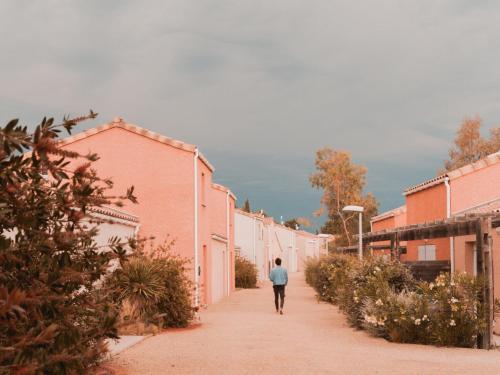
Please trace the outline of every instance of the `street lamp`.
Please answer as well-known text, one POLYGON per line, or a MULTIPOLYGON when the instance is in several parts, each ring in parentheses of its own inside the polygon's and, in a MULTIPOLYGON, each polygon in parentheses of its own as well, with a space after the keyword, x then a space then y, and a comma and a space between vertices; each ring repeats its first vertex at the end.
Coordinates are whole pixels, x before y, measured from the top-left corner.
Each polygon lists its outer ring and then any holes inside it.
POLYGON ((355 212, 359 213, 359 239, 358 256, 360 260, 363 258, 363 254, 362 233, 362 216, 364 209, 363 207, 354 205, 349 205, 344 207, 342 211, 347 212, 355 212))

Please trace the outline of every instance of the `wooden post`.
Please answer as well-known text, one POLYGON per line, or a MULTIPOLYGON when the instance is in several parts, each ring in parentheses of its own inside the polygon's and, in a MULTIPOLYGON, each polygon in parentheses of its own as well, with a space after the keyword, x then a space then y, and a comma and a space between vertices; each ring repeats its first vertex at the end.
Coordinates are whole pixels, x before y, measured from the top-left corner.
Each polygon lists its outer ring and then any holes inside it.
POLYGON ((395 258, 395 236, 391 236, 390 245, 391 251, 390 249, 390 254, 391 260, 394 260, 395 258))
POLYGON ((400 233, 396 232, 395 239, 395 244, 396 258, 399 262, 401 253, 400 250, 400 245, 399 234, 400 233))
POLYGON ((493 339, 493 321, 494 311, 492 258, 491 239, 490 235, 491 231, 491 218, 482 218, 477 220, 476 229, 476 242, 477 264, 477 276, 481 278, 484 282, 483 289, 479 296, 480 302, 484 307, 484 318, 486 322, 486 329, 485 333, 478 336, 478 347, 484 349, 490 349, 493 339))

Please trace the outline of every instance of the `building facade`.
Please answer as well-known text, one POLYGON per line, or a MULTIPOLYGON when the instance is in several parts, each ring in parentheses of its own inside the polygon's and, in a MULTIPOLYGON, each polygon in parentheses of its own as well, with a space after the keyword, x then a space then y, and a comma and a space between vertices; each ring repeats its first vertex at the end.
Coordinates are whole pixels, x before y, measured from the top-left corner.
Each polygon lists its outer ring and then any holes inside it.
POLYGON ((156 245, 168 243, 174 252, 190 261, 191 268, 190 275, 195 285, 194 298, 195 305, 209 304, 225 295, 234 288, 234 252, 233 229, 234 195, 227 189, 218 185, 213 185, 212 178, 214 168, 195 145, 188 144, 127 123, 120 117, 111 122, 64 139, 60 143, 60 147, 78 152, 82 154, 97 153, 100 159, 91 165, 103 177, 109 177, 114 181, 113 192, 119 195, 124 193, 128 187, 134 186, 134 193, 138 200, 138 205, 126 202, 123 210, 138 219, 140 224, 136 234, 141 237, 153 237, 156 245), (212 258, 212 244, 215 249, 215 254, 212 258))

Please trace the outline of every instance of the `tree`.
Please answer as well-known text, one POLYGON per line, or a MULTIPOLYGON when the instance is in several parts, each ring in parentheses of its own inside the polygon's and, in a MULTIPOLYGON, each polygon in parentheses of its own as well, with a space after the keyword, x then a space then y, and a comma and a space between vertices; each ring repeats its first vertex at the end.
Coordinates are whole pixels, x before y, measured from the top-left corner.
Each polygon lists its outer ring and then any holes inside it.
POLYGON ((251 209, 249 201, 249 199, 247 198, 244 203, 243 208, 242 206, 242 210, 248 213, 251 213, 251 209))
POLYGON ((311 222, 307 218, 301 217, 296 217, 298 218, 293 218, 288 220, 284 222, 284 226, 294 229, 300 229, 304 227, 309 227, 311 226, 311 222))
POLYGON ((323 190, 320 210, 316 213, 320 216, 326 208, 328 219, 320 231, 336 235, 336 245, 352 245, 352 234, 357 232, 357 214, 342 212, 343 207, 350 205, 360 205, 366 209, 363 215, 364 231, 369 230, 370 218, 378 213, 378 202, 372 194, 362 195, 365 184, 365 177, 367 169, 363 166, 353 163, 348 152, 332 150, 331 148, 324 148, 317 151, 315 164, 317 172, 310 176, 311 186, 323 190))
POLYGON ((57 148, 59 133, 65 128, 69 133, 77 123, 96 116, 91 110, 90 115, 72 119, 65 118, 61 124, 55 124, 53 119, 45 119, 30 133, 14 119, 0 130, 0 373, 31 374, 55 374, 80 373, 100 359, 105 351, 104 339, 117 337, 116 328, 117 307, 107 297, 107 290, 95 286, 106 272, 112 258, 125 258, 125 246, 117 239, 112 240, 110 252, 99 249, 94 240, 99 222, 89 222, 89 209, 105 205, 120 205, 122 199, 136 201, 131 187, 126 195, 117 197, 108 193, 112 186, 112 181, 100 179, 90 165, 97 159, 96 155, 83 155, 57 148))
POLYGON ((444 172, 453 170, 477 161, 492 153, 496 152, 500 150, 500 128, 498 127, 491 129, 489 139, 485 139, 480 132, 482 120, 479 116, 471 118, 467 116, 463 121, 461 126, 457 132, 455 137, 454 144, 449 151, 449 160, 445 161, 444 166, 444 172))

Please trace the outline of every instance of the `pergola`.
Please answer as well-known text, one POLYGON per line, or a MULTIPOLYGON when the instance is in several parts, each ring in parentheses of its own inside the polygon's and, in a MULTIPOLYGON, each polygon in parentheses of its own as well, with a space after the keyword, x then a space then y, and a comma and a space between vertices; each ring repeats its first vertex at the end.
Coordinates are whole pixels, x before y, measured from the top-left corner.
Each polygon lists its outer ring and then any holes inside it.
MULTIPOLYGON (((477 256, 477 275, 485 280, 482 292, 479 297, 485 308, 487 327, 486 333, 478 338, 478 348, 490 349, 493 339, 493 320, 494 316, 493 273, 492 253, 493 249, 491 235, 493 228, 500 228, 500 213, 492 213, 488 214, 474 214, 459 216, 444 220, 407 226, 363 234, 364 252, 369 248, 373 250, 386 249, 391 249, 391 257, 400 259, 400 241, 420 240, 475 235, 476 239, 475 243, 477 256), (390 241, 390 245, 368 245, 372 242, 390 241)), ((350 251, 357 248, 356 245, 337 249, 340 251, 350 251)))

